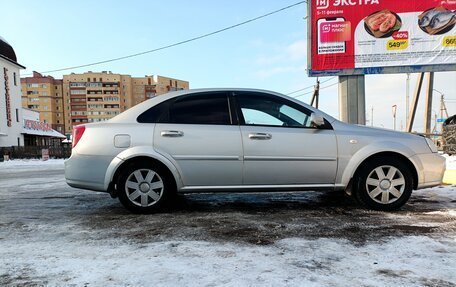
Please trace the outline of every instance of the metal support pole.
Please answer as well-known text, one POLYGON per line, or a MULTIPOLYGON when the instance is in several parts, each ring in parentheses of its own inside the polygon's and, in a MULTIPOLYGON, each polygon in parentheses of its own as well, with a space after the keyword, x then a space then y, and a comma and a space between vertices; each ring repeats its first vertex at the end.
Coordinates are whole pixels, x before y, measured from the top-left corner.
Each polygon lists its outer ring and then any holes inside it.
POLYGON ((426 96, 425 109, 425 120, 424 124, 425 128, 425 133, 427 134, 431 132, 432 112, 432 98, 433 90, 434 76, 434 72, 430 72, 428 78, 428 87, 426 96))
POLYGON ((424 73, 420 73, 417 83, 411 108, 409 116, 409 120, 407 124, 407 132, 412 132, 414 119, 415 119, 416 111, 418 103, 419 97, 421 90, 422 85, 424 77, 424 73))
POLYGON ((349 123, 366 125, 365 94, 365 78, 363 74, 358 76, 339 76, 339 112, 340 120, 349 123))

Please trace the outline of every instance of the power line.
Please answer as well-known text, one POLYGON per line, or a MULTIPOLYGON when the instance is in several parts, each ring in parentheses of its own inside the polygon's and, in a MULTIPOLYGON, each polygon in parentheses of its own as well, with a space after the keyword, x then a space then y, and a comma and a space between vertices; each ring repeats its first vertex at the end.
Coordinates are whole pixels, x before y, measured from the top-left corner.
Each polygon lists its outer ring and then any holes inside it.
POLYGON ((86 64, 69 67, 52 70, 46 71, 41 72, 42 74, 51 73, 69 70, 92 66, 107 63, 121 60, 159 51, 181 45, 221 33, 225 31, 233 29, 238 27, 261 19, 278 13, 283 11, 308 2, 305 0, 287 6, 260 16, 244 21, 240 23, 229 26, 212 32, 195 37, 171 44, 157 48, 137 53, 119 57, 86 64))
MULTIPOLYGON (((292 94, 306 90, 310 88, 312 88, 315 86, 313 85, 309 86, 306 86, 308 87, 302 88, 301 89, 285 94, 288 95, 292 95, 292 94)), ((332 77, 330 78, 325 80, 320 83, 321 84, 325 83, 337 77, 332 77)))
MULTIPOLYGON (((312 93, 315 91, 310 91, 296 96, 293 98, 298 98, 312 93)), ((328 88, 329 88, 338 84, 338 82, 337 82, 335 83, 334 83, 330 85, 323 87, 320 88, 320 90, 322 90, 328 88)))

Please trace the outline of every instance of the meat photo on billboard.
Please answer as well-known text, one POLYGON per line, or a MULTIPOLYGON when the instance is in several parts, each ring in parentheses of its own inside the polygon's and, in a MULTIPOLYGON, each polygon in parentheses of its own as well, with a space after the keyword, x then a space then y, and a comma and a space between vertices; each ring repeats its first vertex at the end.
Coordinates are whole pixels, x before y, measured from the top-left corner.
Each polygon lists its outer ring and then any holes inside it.
POLYGON ((395 13, 389 10, 385 9, 385 10, 378 11, 373 13, 364 19, 364 25, 367 32, 371 35, 376 38, 386 38, 391 37, 393 33, 399 30, 402 26, 402 21, 400 17, 395 13))
POLYGON ((434 8, 428 9, 418 16, 418 24, 421 29, 426 33, 432 35, 440 35, 449 32, 455 26, 456 22, 456 12, 449 10, 442 6, 439 6, 434 8))

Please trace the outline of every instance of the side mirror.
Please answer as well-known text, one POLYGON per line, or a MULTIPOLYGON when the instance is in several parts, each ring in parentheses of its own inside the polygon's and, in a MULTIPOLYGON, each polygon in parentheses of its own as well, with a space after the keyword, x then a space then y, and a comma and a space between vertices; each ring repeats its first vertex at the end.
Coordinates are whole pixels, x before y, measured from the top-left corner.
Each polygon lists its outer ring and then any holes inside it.
POLYGON ((310 121, 311 119, 311 124, 315 126, 316 127, 320 127, 326 124, 323 117, 314 113, 312 113, 311 116, 310 121))

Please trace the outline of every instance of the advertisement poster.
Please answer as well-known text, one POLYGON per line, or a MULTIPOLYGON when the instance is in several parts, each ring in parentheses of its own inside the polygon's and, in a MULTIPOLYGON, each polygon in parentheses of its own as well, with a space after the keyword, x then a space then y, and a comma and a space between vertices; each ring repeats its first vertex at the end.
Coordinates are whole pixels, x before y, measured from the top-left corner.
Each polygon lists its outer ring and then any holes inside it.
POLYGON ((311 53, 309 74, 314 75, 321 71, 342 71, 348 69, 370 69, 370 73, 381 73, 382 69, 375 70, 375 68, 412 66, 419 67, 429 65, 456 65, 456 0, 401 0, 313 0, 310 4, 310 45, 309 49, 311 53))

